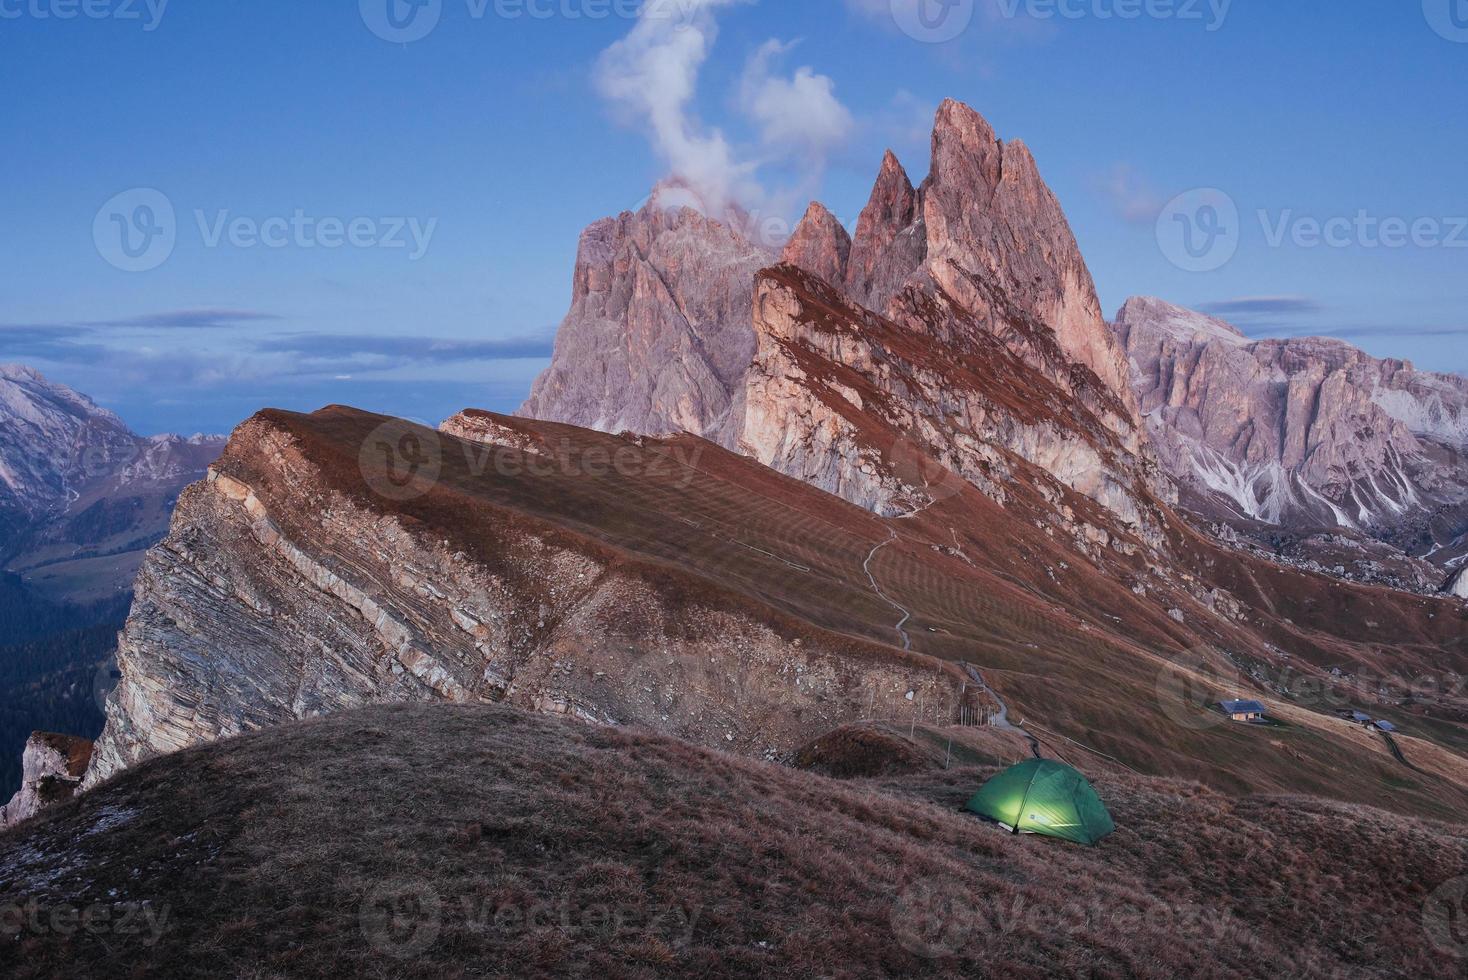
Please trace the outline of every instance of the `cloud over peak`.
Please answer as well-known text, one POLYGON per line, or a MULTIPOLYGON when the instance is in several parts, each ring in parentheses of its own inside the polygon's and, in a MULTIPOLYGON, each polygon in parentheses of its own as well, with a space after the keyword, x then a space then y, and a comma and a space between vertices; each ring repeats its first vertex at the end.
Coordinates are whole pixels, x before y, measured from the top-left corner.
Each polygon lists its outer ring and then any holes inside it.
POLYGON ((643 128, 671 173, 689 184, 715 213, 735 206, 765 209, 777 197, 761 184, 757 172, 765 164, 800 173, 808 183, 817 177, 830 153, 849 137, 855 125, 851 114, 836 96, 834 80, 803 65, 788 76, 777 71, 777 62, 793 48, 793 44, 771 39, 751 54, 734 97, 734 106, 755 132, 759 147, 740 150, 720 128, 705 124, 696 110, 700 75, 719 35, 715 12, 750 0, 654 0, 644 6, 632 31, 602 52, 594 76, 595 87, 623 122, 643 128))

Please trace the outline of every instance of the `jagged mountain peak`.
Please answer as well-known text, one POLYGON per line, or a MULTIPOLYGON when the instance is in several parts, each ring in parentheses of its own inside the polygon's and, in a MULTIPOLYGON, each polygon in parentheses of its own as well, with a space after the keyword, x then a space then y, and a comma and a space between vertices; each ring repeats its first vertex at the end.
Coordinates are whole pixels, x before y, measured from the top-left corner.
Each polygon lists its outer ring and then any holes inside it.
POLYGON ((812 202, 783 251, 782 261, 799 267, 831 283, 841 283, 845 278, 852 246, 851 237, 839 220, 820 202, 812 202))

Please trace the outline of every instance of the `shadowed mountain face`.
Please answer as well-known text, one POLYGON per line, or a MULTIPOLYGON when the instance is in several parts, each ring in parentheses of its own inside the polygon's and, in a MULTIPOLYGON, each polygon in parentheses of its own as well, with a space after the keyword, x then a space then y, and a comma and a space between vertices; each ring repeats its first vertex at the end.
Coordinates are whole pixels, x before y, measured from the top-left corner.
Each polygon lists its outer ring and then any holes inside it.
POLYGON ((1421 575, 1435 589, 1468 552, 1468 379, 1420 371, 1405 362, 1373 358, 1341 341, 1317 338, 1251 341, 1227 323, 1153 299, 1133 298, 1119 312, 1114 329, 1132 359, 1134 384, 1162 460, 1186 493, 1189 505, 1208 516, 1288 530, 1343 529, 1347 537, 1375 537, 1434 564, 1421 575))
POLYGON ((146 549, 162 537, 167 528, 172 501, 184 486, 199 479, 224 444, 223 438, 164 436, 145 438, 133 434, 116 415, 95 405, 90 399, 23 366, 0 366, 0 564, 24 577, 31 586, 55 601, 88 602, 110 598, 126 591, 146 549))

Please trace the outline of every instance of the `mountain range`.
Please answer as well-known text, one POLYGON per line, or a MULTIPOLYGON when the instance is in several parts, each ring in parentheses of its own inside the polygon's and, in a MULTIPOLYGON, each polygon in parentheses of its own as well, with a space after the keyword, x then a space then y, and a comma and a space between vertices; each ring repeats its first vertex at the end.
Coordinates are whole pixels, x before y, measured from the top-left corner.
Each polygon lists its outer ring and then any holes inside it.
MULTIPOLYGON (((181 491, 167 536, 142 560, 117 655, 121 676, 82 781, 82 802, 199 761, 198 746, 323 716, 411 701, 503 706, 640 731, 751 759, 798 766, 859 729, 917 759, 920 729, 1005 756, 1046 755, 1089 769, 1202 784, 1233 801, 1307 796, 1432 820, 1459 821, 1468 801, 1465 411, 1468 381, 1370 357, 1334 340, 1253 341, 1223 322, 1151 299, 1133 299, 1109 323, 1064 213, 1023 142, 1002 140, 973 108, 948 100, 936 112, 931 171, 917 186, 888 152, 853 235, 816 202, 778 253, 751 233, 737 208, 668 181, 640 209, 596 222, 583 234, 553 361, 516 417, 469 409, 433 429, 336 405, 307 415, 266 409, 238 427, 203 478, 181 491), (1218 700, 1258 699, 1269 724, 1230 724, 1218 700), (1352 709, 1377 722, 1372 730, 1341 718, 1352 709)), ((9 476, 15 499, 51 499, 49 525, 66 526, 87 496, 71 462, 9 476)), ((201 439, 168 445, 170 480, 218 447, 201 439)), ((99 415, 81 427, 107 447, 130 438, 99 415)), ((97 487, 130 486, 110 462, 97 487)), ((75 781, 70 772, 34 772, 32 781, 75 781)))
POLYGON ((0 365, 0 544, 0 567, 23 578, 31 588, 55 602, 86 603, 126 594, 145 552, 166 533, 173 502, 181 488, 201 478, 224 444, 223 437, 137 436, 113 413, 96 405, 87 397, 20 365, 0 365))

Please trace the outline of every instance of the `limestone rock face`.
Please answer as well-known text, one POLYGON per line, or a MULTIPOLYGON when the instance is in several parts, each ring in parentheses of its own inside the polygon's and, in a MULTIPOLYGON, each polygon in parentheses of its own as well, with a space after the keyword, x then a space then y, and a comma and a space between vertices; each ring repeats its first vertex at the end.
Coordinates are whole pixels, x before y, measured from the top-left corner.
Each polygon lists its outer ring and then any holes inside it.
MULTIPOLYGON (((721 332, 745 360, 729 357, 727 373, 687 371, 687 358, 662 355, 635 362, 646 377, 632 378, 622 349, 642 346, 643 322, 667 324, 668 345, 695 351, 706 349, 672 294, 653 290, 645 313, 597 319, 598 343, 587 343, 586 290, 578 289, 576 310, 563 329, 555 363, 521 413, 656 434, 679 427, 746 451, 772 467, 884 513, 922 495, 922 487, 880 487, 855 447, 863 422, 838 423, 814 389, 816 381, 850 372, 861 375, 862 411, 883 405, 886 425, 925 430, 912 445, 933 448, 941 457, 1014 454, 1134 524, 1143 518, 1143 495, 1170 501, 1173 491, 1151 464, 1122 351, 1102 317, 1092 281, 1062 212, 1022 143, 1001 143, 982 116, 952 100, 938 110, 933 135, 933 167, 919 190, 888 151, 852 240, 826 208, 813 202, 783 253, 784 269, 799 269, 803 276, 747 274, 752 329, 721 332), (670 370, 680 378, 716 375, 728 396, 706 395, 720 386, 672 383, 667 390, 704 392, 687 412, 649 411, 642 393, 670 370), (849 326, 882 322, 874 332, 806 330, 828 314, 849 326), (573 395, 580 407, 567 413, 567 399, 542 397, 552 387, 573 395), (954 445, 954 415, 961 417, 966 449, 954 445)), ((609 296, 633 290, 640 266, 583 260, 581 266, 607 268, 609 296)), ((706 236, 702 254, 727 253, 731 231, 715 222, 689 219, 688 233, 706 236)), ((601 224, 587 234, 598 242, 608 237, 601 224)), ((621 218, 640 227, 652 217, 621 218)))
POLYGON ((1341 341, 1318 338, 1252 341, 1227 323, 1153 299, 1133 298, 1119 312, 1114 329, 1129 353, 1141 407, 1165 465, 1203 511, 1290 528, 1342 526, 1386 539, 1412 552, 1446 560, 1462 555, 1453 545, 1468 525, 1468 378, 1418 371, 1404 361, 1376 359, 1341 341))
POLYGON ((27 739, 23 756, 22 786, 9 803, 0 808, 0 828, 10 827, 33 816, 45 807, 69 798, 78 790, 91 758, 93 746, 89 740, 64 735, 36 732, 27 739))
MULTIPOLYGON (((908 308, 906 322, 892 321, 846 301, 833 287, 789 265, 761 272, 756 284, 755 319, 758 348, 750 377, 740 449, 766 465, 887 517, 911 513, 955 494, 964 483, 1005 505, 1017 480, 1046 483, 1051 500, 1059 502, 1062 488, 1087 496, 1110 512, 1110 520, 1154 540, 1160 523, 1155 503, 1169 488, 1146 459, 1131 455, 1108 423, 1117 417, 1115 399, 1100 399, 1095 410, 1027 364, 992 332, 978 328, 961 308, 931 300, 908 308), (932 334, 946 328, 951 339, 940 344, 932 334)), ((1083 523, 1057 505, 1046 520, 1076 533, 1083 523)))
POLYGON ((736 216, 710 217, 691 207, 689 199, 667 186, 657 189, 642 210, 595 222, 582 235, 574 274, 572 306, 559 331, 552 365, 536 381, 520 414, 602 430, 660 434, 686 431, 732 445, 739 422, 744 377, 754 349, 750 318, 753 274, 776 259, 774 253, 746 237, 736 216))
MULTIPOLYGON (((912 710, 904 695, 915 690, 924 705, 954 704, 963 679, 956 668, 815 628, 733 589, 729 581, 733 560, 758 562, 750 581, 764 583, 790 567, 762 551, 726 544, 701 567, 685 549, 669 549, 651 528, 692 524, 718 496, 740 509, 759 497, 738 480, 770 478, 754 464, 707 444, 625 440, 567 426, 469 413, 447 423, 443 435, 397 423, 352 410, 331 409, 309 416, 265 412, 241 426, 207 480, 182 494, 169 538, 147 556, 117 654, 121 674, 87 780, 89 786, 144 758, 283 722, 370 703, 404 701, 492 701, 604 723, 648 725, 703 744, 754 755, 789 751, 829 726, 880 712, 912 710), (397 446, 408 430, 431 459, 431 473, 387 463, 376 449, 397 446), (716 452, 729 482, 684 468, 716 452), (712 487, 708 500, 687 489, 695 477, 712 487)), ((872 631, 885 636, 891 606, 866 591, 864 580, 852 586, 855 605, 874 609, 872 631)), ((885 538, 885 530, 870 527, 860 554, 885 538)), ((830 540, 830 529, 820 523, 812 540, 830 540)))
MULTIPOLYGON (((1041 177, 1032 154, 1021 141, 1001 142, 985 119, 968 106, 949 99, 939 108, 934 132, 932 170, 921 191, 923 222, 927 238, 925 270, 944 291, 981 320, 1001 319, 1014 306, 1043 323, 1069 359, 1090 369, 1123 403, 1130 403, 1126 358, 1107 328, 1091 277, 1059 203, 1041 177)), ((999 324, 1001 335, 1012 329, 999 324)))
POLYGON ((812 202, 784 251, 781 261, 797 266, 826 281, 838 283, 844 279, 852 247, 851 237, 837 219, 820 202, 812 202))
MULTIPOLYGON (((927 241, 920 198, 898 158, 889 150, 884 156, 878 176, 867 204, 860 215, 843 289, 851 300, 869 309, 881 311, 904 286, 911 275, 921 267, 927 251, 927 241)), ((840 280, 828 280, 834 285, 841 285, 840 280)))

